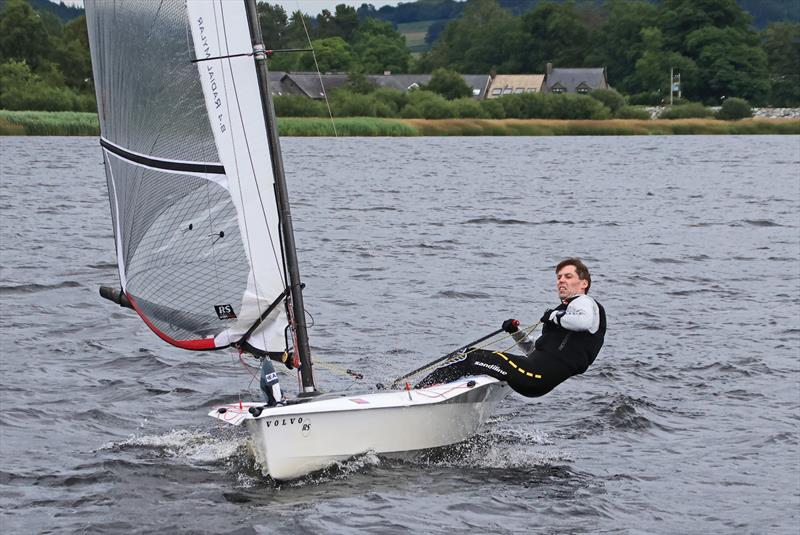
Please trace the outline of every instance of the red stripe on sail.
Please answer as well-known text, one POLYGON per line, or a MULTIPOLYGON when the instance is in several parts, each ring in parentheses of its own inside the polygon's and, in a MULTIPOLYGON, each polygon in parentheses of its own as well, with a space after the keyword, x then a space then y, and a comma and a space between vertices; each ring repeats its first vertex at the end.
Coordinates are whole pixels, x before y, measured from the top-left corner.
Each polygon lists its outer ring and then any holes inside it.
POLYGON ((126 291, 125 293, 129 301, 135 310, 150 329, 163 340, 170 344, 183 349, 192 350, 205 350, 216 349, 214 338, 209 338, 189 340, 177 340, 160 331, 147 317, 138 306, 135 300, 130 293, 126 291))

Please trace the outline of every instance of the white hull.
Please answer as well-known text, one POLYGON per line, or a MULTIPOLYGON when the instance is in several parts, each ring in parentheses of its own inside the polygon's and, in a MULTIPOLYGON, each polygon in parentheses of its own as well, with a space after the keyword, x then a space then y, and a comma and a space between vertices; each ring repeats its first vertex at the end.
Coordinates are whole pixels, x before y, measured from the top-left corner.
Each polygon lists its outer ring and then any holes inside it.
POLYGON ((458 443, 475 434, 509 391, 508 385, 487 376, 465 377, 451 383, 419 389, 371 393, 326 395, 308 402, 265 409, 257 418, 248 412, 250 407, 263 405, 258 403, 235 404, 213 410, 209 415, 235 425, 245 422, 252 436, 256 458, 264 473, 279 481, 300 477, 356 455, 371 452, 386 454, 408 452, 458 443))

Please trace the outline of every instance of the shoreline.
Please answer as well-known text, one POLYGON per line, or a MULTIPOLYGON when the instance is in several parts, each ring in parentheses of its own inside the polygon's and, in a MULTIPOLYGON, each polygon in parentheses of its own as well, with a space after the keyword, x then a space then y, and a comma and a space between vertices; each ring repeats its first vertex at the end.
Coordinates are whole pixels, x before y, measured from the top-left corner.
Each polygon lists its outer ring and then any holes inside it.
MULTIPOLYGON (((335 118, 335 131, 328 118, 278 118, 280 135, 287 137, 330 137, 336 135, 344 137, 405 137, 428 136, 618 136, 641 135, 800 135, 800 118, 754 118, 731 121, 712 119, 662 119, 636 120, 622 119, 588 120, 514 119, 403 119, 363 117, 335 118)), ((0 110, 0 136, 99 136, 98 116, 94 113, 66 112, 16 112, 0 110)))

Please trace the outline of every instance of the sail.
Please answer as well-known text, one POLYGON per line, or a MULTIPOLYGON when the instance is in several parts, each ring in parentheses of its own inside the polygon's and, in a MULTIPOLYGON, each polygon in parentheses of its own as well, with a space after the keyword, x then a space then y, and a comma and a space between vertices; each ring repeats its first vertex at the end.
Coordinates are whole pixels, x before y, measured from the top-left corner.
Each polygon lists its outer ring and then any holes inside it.
POLYGON ((105 165, 121 287, 143 320, 163 339, 185 349, 210 349, 226 347, 249 333, 247 342, 258 349, 283 352, 286 321, 284 264, 272 167, 244 1, 177 0, 143 1, 85 0, 85 5, 105 165))

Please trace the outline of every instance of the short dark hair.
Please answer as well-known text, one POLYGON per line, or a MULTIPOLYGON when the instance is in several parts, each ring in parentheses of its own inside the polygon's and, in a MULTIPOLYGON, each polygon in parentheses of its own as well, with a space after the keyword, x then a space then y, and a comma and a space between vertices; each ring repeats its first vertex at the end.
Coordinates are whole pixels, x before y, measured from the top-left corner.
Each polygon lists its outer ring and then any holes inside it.
POLYGON ((588 294, 591 283, 591 276, 587 267, 578 257, 572 257, 561 261, 556 267, 555 272, 558 273, 563 267, 571 265, 575 267, 579 279, 587 281, 586 293, 588 294))

